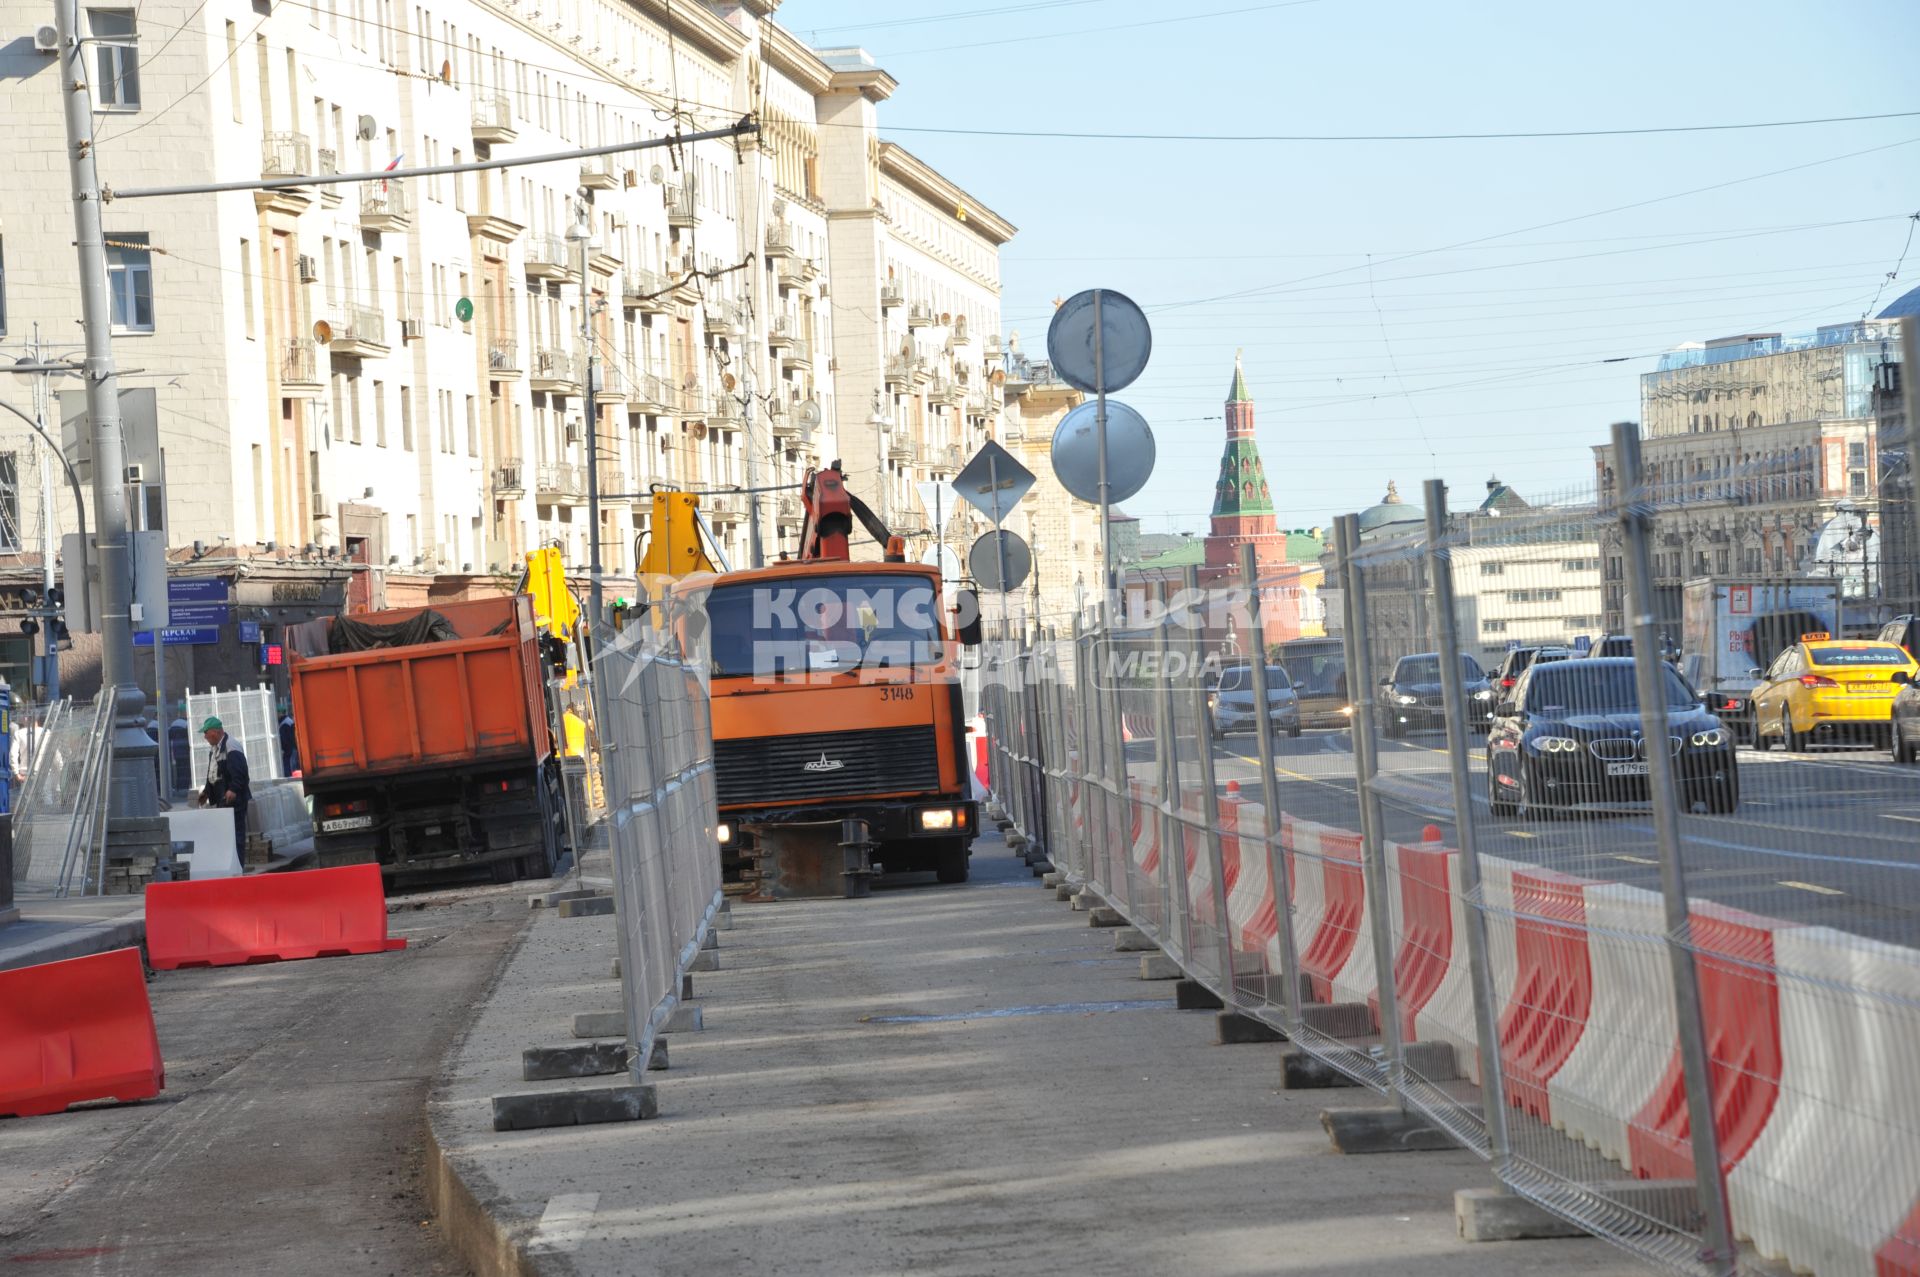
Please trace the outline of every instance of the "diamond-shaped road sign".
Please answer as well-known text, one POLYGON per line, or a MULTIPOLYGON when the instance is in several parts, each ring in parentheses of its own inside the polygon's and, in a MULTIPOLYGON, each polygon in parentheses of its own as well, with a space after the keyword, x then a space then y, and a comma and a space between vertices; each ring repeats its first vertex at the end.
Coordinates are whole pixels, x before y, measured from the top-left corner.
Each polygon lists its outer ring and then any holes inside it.
POLYGON ((961 498, 981 511, 997 526, 1001 523, 1036 482, 1035 476, 1010 453, 996 442, 989 440, 952 481, 954 489, 961 498))

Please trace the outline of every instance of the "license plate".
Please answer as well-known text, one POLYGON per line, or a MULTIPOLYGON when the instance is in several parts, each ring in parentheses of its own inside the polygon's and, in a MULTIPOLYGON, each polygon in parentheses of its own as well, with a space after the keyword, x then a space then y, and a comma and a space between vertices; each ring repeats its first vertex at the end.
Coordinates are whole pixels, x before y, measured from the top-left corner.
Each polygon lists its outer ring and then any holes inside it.
POLYGON ((1607 763, 1605 773, 1609 776, 1649 776, 1649 764, 1643 761, 1607 763))
POLYGON ((322 832, 337 832, 368 828, 372 827, 376 820, 370 815, 362 815, 325 820, 321 823, 322 832))

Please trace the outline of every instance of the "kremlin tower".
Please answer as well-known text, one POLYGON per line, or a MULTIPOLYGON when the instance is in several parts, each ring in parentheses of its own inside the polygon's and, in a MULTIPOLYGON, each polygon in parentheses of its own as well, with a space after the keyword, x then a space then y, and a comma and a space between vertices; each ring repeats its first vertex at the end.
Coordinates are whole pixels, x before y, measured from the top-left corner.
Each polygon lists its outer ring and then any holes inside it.
POLYGON ((1212 508, 1210 530, 1205 543, 1205 565, 1201 573, 1203 584, 1238 575, 1241 544, 1252 542, 1261 578, 1269 578, 1287 562, 1287 536, 1277 529, 1271 496, 1255 436, 1254 404, 1246 383, 1240 355, 1237 351, 1232 382, 1225 406, 1226 440, 1212 508))

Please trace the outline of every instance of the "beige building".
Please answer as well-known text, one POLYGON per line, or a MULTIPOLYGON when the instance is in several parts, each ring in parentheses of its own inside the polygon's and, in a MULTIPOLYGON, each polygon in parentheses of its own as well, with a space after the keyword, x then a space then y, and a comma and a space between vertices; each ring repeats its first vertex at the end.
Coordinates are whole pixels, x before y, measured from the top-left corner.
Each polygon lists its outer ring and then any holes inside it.
MULTIPOLYGON (((1749 334, 1681 348, 1664 355, 1658 369, 1641 377, 1641 424, 1647 485, 1656 504, 1652 552, 1659 623, 1677 638, 1682 583, 1701 575, 1795 576, 1809 571, 1819 535, 1843 501, 1871 507, 1878 489, 1873 392, 1877 368, 1900 359, 1899 334, 1894 321, 1870 320, 1825 327, 1805 335, 1749 334)), ((1620 533, 1611 526, 1602 532, 1603 616, 1607 630, 1622 628, 1625 580, 1620 533)), ((1619 496, 1619 480, 1610 444, 1595 447, 1596 482, 1603 502, 1619 496)))
MULTIPOLYGON (((586 460, 594 448, 600 476, 602 557, 613 574, 632 571, 652 483, 699 490, 795 485, 806 468, 842 457, 857 489, 904 513, 913 480, 950 471, 961 450, 985 438, 999 401, 985 371, 998 327, 998 249, 1013 229, 930 167, 877 139, 877 108, 894 82, 856 50, 819 55, 771 20, 778 0, 617 4, 604 0, 450 0, 431 9, 383 0, 262 7, 237 0, 149 0, 136 10, 88 10, 131 72, 95 89, 102 180, 126 188, 502 160, 759 121, 754 135, 486 172, 116 202, 107 209, 117 354, 128 384, 157 390, 173 544, 312 546, 385 573, 508 577, 526 549, 558 543, 575 567, 587 562, 586 460), (906 381, 890 381, 889 362, 907 350, 906 381), (598 367, 588 386, 584 310, 598 367)), ((0 51, 0 112, 10 123, 11 179, 0 187, 0 342, 13 358, 35 325, 69 353, 78 315, 56 61, 19 39, 0 51)), ((800 502, 790 488, 755 498, 720 491, 703 502, 728 557, 744 566, 755 513, 768 556, 798 533, 800 502)), ((12 31, 31 31, 45 13, 21 0, 0 0, 12 31)), ((15 527, 35 526, 37 485, 29 484, 8 512, 15 527)), ((26 385, 0 392, 26 408, 26 385)))

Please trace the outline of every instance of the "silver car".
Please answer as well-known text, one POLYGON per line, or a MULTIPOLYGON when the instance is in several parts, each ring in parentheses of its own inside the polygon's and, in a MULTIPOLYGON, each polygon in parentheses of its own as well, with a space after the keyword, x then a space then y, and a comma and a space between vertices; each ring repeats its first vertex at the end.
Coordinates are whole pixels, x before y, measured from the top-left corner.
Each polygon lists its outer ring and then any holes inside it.
MULTIPOLYGON (((1258 725, 1254 696, 1253 675, 1251 667, 1239 666, 1224 670, 1216 687, 1209 699, 1212 737, 1219 739, 1233 731, 1253 731, 1258 725)), ((1281 666, 1271 664, 1266 667, 1268 714, 1274 730, 1297 738, 1302 730, 1298 696, 1285 669, 1281 666)))

